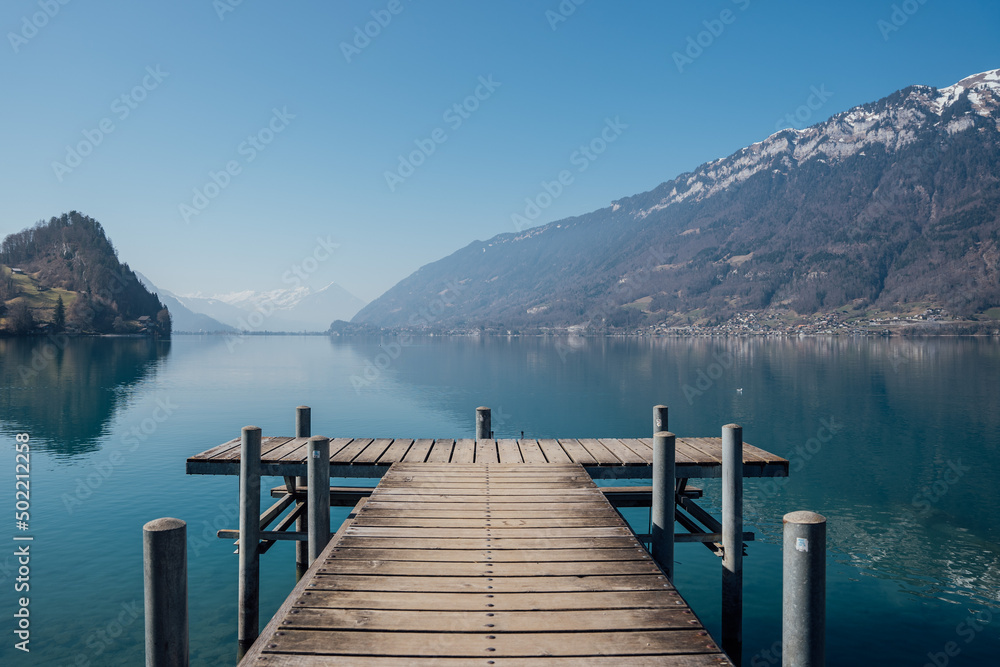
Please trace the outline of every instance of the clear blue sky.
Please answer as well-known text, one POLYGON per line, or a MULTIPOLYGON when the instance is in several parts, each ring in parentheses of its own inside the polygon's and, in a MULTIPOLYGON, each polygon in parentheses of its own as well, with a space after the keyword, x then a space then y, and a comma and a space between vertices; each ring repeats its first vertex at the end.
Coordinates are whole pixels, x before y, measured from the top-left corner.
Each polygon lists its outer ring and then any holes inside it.
POLYGON ((516 1, 474 2, 410 0, 266 2, 259 0, 148 2, 61 0, 5 0, 0 11, 0 80, 3 84, 0 233, 6 234, 75 208, 100 220, 124 259, 162 287, 181 293, 288 287, 288 271, 310 257, 328 257, 317 237, 340 244, 325 261, 306 260, 306 284, 318 288, 333 280, 368 301, 416 269, 467 244, 515 229, 510 217, 567 168, 574 180, 533 222, 542 223, 606 206, 615 198, 635 194, 771 134, 781 119, 809 101, 813 86, 830 94, 802 126, 915 83, 943 86, 1000 64, 1000 3, 993 1, 846 1, 819 3, 718 0, 707 2, 516 1), (573 151, 599 137, 609 117, 627 125, 581 173, 573 151), (384 173, 399 169, 399 155, 418 150, 415 140, 434 143, 434 152, 391 190, 384 173), (699 39, 708 46, 679 68, 674 55, 699 39), (369 25, 370 42, 343 53, 374 16, 388 25, 369 25), (229 163, 236 175, 216 177, 226 188, 208 187, 208 202, 195 199, 229 163), (67 161, 67 148, 82 144, 89 155, 67 161), (560 6, 576 8, 563 22, 553 19, 560 6), (452 108, 471 96, 463 117, 452 108), (181 204, 202 210, 184 219, 181 204))

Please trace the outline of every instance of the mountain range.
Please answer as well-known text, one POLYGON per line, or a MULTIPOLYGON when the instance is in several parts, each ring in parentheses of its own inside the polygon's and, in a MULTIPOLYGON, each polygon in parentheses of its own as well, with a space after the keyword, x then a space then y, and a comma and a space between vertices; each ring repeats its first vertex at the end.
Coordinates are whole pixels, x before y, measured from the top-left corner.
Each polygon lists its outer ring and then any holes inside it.
POLYGON ((836 115, 807 129, 784 129, 729 156, 708 162, 647 192, 614 201, 606 208, 471 244, 416 271, 362 309, 352 320, 358 324, 405 328, 562 327, 608 330, 656 325, 716 325, 752 311, 795 316, 824 312, 867 313, 874 308, 891 313, 936 308, 957 316, 974 317, 1000 307, 1000 70, 991 70, 941 89, 917 84, 836 115))
MULTIPOLYGON (((189 312, 208 317, 231 329, 246 331, 322 332, 328 329, 332 320, 351 319, 366 303, 334 282, 314 291, 307 286, 261 291, 244 291, 207 296, 199 293, 188 295, 167 294, 189 312)), ((175 325, 178 330, 187 330, 179 326, 175 325)))

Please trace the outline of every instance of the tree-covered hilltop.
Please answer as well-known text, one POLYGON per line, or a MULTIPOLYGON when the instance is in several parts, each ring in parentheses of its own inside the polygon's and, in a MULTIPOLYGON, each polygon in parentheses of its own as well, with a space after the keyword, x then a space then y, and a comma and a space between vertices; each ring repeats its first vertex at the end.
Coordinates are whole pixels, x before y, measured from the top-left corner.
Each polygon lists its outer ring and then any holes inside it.
POLYGON ((65 331, 83 333, 140 333, 169 336, 171 328, 169 312, 155 295, 147 290, 127 264, 119 261, 117 252, 99 222, 74 210, 6 237, 0 245, 0 332, 23 334, 65 331))

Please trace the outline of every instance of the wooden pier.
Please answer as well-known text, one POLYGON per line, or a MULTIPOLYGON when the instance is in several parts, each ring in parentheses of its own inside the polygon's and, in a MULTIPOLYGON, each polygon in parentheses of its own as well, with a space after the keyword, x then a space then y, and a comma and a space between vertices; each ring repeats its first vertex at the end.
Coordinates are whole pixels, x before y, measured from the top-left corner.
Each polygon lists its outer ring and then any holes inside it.
POLYGON ((244 427, 241 436, 186 459, 188 474, 240 475, 240 530, 218 530, 219 538, 236 539, 240 556, 239 634, 241 665, 289 667, 295 665, 530 665, 739 665, 742 640, 742 556, 753 534, 742 531, 742 478, 788 476, 789 461, 742 441, 742 429, 733 423, 722 427, 722 437, 676 437, 667 430, 667 407, 653 407, 653 438, 493 439, 489 407, 476 409, 476 439, 310 438, 311 409, 301 405, 296 412, 296 437, 263 437, 260 428, 244 427), (672 585, 675 542, 699 542, 721 557, 723 582, 721 650, 672 585), (278 540, 295 540, 299 582, 264 630, 258 635, 259 558, 278 540), (695 503, 702 492, 687 484, 689 479, 722 478, 722 521, 695 503), (616 507, 651 507, 651 535, 633 534, 616 507), (270 489, 277 502, 259 515, 262 476, 284 477, 284 485, 270 489), (329 505, 354 506, 354 511, 331 539, 329 532, 329 505), (598 488, 593 478, 651 479, 652 487, 598 488), (325 487, 331 477, 381 478, 376 487, 325 487))
POLYGON ((350 665, 354 666, 579 664, 584 665, 731 665, 695 616, 580 464, 404 463, 392 464, 372 494, 340 529, 262 633, 240 665, 350 665))
MULTIPOLYGON (((536 464, 540 463, 581 464, 592 478, 649 479, 653 459, 652 438, 468 439, 335 438, 330 440, 330 474, 334 477, 381 477, 393 463, 417 463, 468 464, 473 463, 536 464)), ((716 437, 677 437, 676 442, 676 469, 678 478, 717 478, 722 476, 722 441, 716 437)), ((267 476, 302 476, 306 474, 308 437, 263 437, 261 447, 261 474, 267 476)), ((187 459, 187 474, 239 475, 241 439, 236 438, 187 459)), ((788 476, 788 460, 743 442, 743 477, 763 477, 788 476)))

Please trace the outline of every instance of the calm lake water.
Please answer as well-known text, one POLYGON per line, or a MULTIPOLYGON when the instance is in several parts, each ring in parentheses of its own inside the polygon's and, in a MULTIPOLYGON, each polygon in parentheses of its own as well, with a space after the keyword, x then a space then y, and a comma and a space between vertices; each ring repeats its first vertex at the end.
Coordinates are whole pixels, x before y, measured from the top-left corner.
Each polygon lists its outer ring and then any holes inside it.
MULTIPOLYGON (((996 665, 1000 643, 1000 340, 903 340, 834 338, 657 340, 496 338, 426 339, 398 349, 390 341, 349 341, 319 337, 251 337, 235 345, 223 338, 179 336, 169 343, 124 339, 74 339, 57 349, 39 341, 0 339, 0 448, 6 485, 7 547, 0 552, 1 665, 140 665, 143 659, 141 525, 152 519, 170 515, 187 521, 192 664, 232 665, 236 650, 237 559, 231 542, 214 538, 216 528, 236 528, 237 477, 185 476, 185 458, 238 435, 242 425, 258 424, 266 435, 291 435, 296 405, 313 406, 313 432, 335 437, 472 437, 475 406, 490 405, 496 437, 649 437, 652 405, 669 404, 671 431, 683 435, 719 435, 722 423, 740 422, 747 441, 791 459, 792 475, 786 480, 746 480, 746 518, 757 535, 745 563, 744 665, 780 665, 771 649, 780 638, 781 518, 787 511, 810 509, 828 516, 828 665, 996 665), (31 535, 30 654, 15 650, 15 535, 31 535), (29 433, 31 452, 30 529, 21 533, 13 524, 16 433, 29 433), (826 443, 816 439, 825 424, 834 434, 826 443)), ((677 547, 677 586, 714 635, 719 633, 720 561, 699 544, 677 547)), ((294 585, 293 545, 279 542, 263 559, 262 626, 294 585)), ((718 483, 705 480, 706 504, 718 514, 718 483)), ((645 533, 649 512, 625 510, 634 527, 645 533)), ((333 523, 338 526, 347 509, 333 508, 333 523)))

